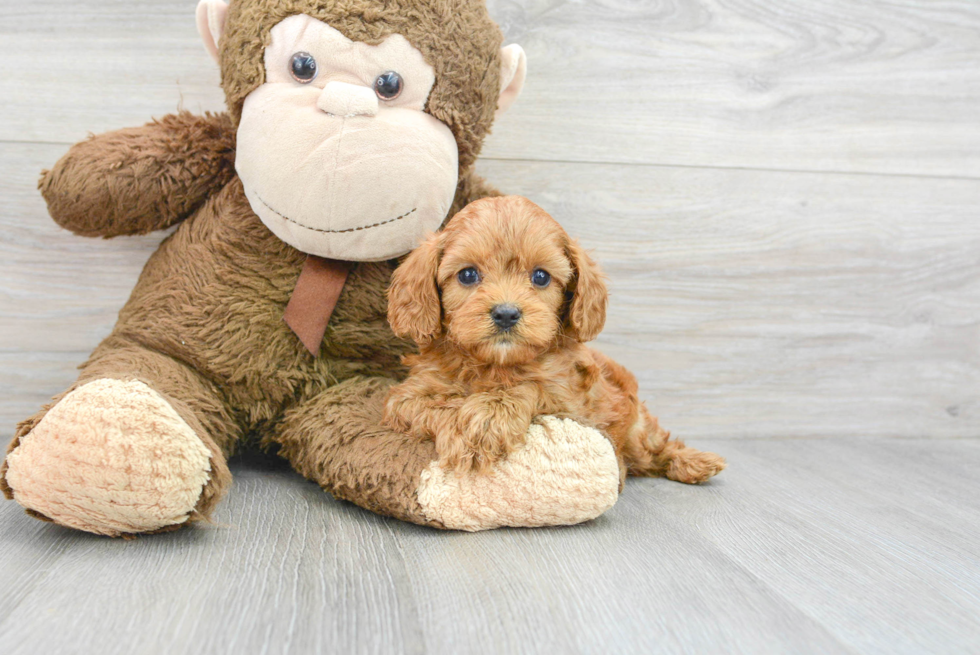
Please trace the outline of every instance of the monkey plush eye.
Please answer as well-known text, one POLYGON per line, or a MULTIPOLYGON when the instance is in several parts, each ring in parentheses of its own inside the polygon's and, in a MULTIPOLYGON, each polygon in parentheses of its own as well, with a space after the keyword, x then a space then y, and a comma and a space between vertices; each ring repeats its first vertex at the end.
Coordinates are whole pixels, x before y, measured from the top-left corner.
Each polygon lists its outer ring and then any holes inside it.
POLYGON ((381 99, 390 100, 394 99, 401 93, 403 86, 402 78, 397 72, 389 71, 378 76, 374 83, 374 88, 376 93, 381 99))
POLYGON ((542 269, 538 268, 532 272, 531 279, 533 285, 539 288, 545 288, 550 284, 551 278, 550 274, 542 269))
POLYGON ((458 272, 457 277, 460 284, 464 286, 472 286, 480 282, 481 277, 476 268, 468 267, 458 272))
POLYGON ((306 52, 297 52, 292 57, 290 63, 290 72, 293 78, 297 81, 304 84, 311 82, 317 76, 318 70, 317 63, 313 56, 306 52))

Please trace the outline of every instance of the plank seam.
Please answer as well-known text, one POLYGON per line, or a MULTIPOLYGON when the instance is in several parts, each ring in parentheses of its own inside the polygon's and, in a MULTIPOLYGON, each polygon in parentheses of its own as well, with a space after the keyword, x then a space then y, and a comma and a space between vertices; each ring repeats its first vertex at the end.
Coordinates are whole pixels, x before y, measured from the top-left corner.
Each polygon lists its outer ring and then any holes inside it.
MULTIPOLYGON (((509 163, 544 163, 578 165, 615 166, 634 166, 638 167, 753 172, 781 173, 811 175, 858 176, 890 178, 914 178, 928 180, 973 181, 980 181, 980 176, 941 175, 924 173, 902 173, 871 171, 844 171, 821 169, 809 169, 750 167, 652 162, 629 162, 578 160, 513 158, 489 156, 481 156, 479 160, 509 163)), ((0 145, 29 145, 52 146, 59 145, 67 147, 73 146, 74 142, 0 139, 0 145)))

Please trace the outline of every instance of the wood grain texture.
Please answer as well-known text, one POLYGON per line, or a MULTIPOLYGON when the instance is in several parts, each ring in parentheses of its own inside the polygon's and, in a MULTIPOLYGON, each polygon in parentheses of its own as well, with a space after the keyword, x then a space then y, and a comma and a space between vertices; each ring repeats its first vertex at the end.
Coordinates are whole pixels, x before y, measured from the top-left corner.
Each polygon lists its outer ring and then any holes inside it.
POLYGON ((166 653, 243 652, 473 653, 882 652, 894 653, 969 652, 980 638, 980 500, 974 491, 980 444, 971 440, 800 440, 705 441, 729 457, 731 468, 707 486, 692 487, 661 480, 630 480, 619 503, 597 521, 569 528, 448 534, 381 518, 331 498, 287 470, 253 462, 235 465, 236 483, 212 525, 126 542, 79 534, 29 519, 11 503, 0 504, 0 650, 11 655, 42 652, 166 653))
MULTIPOLYGON (((980 6, 972 0, 948 0, 942 3, 908 0, 826 0, 804 3, 732 0, 491 0, 488 6, 511 42, 520 43, 529 54, 529 75, 524 95, 499 125, 484 154, 491 158, 662 164, 746 168, 903 173, 980 178, 980 6)), ((0 140, 72 143, 89 133, 137 124, 178 108, 219 110, 224 106, 216 68, 200 44, 193 23, 194 0, 158 0, 149 5, 118 0, 46 0, 0 5, 0 97, 4 98, 0 140)))
MULTIPOLYGON (((612 280, 609 326, 596 344, 638 374, 642 395, 676 434, 729 457, 730 468, 705 487, 689 487, 661 480, 630 480, 618 504, 598 520, 577 527, 468 534, 437 532, 382 518, 335 500, 280 465, 251 458, 235 463, 236 483, 212 525, 125 543, 79 534, 30 519, 12 502, 0 504, 0 652, 210 653, 707 652, 889 653, 970 652, 980 640, 980 256, 980 6, 971 0, 765 1, 729 0, 489 0, 491 12, 530 56, 526 93, 498 125, 479 168, 501 188, 535 199, 594 251, 612 280)), ((102 241, 77 238, 53 225, 35 188, 38 174, 85 134, 138 124, 181 107, 196 111, 222 109, 217 71, 199 43, 193 24, 194 0, 0 2, 0 397, 0 445, 22 419, 74 379, 74 369, 109 331, 145 260, 166 234, 102 241)))
POLYGON ((596 345, 639 375, 641 394, 676 434, 691 436, 888 436, 977 437, 980 433, 980 188, 977 181, 636 166, 485 162, 482 170, 503 188, 539 202, 592 250, 611 278, 611 305, 606 328, 596 345))
MULTIPOLYGON (((980 225, 976 207, 980 181, 632 166, 485 161, 479 170, 505 190, 529 196, 550 211, 592 250, 611 278, 612 301, 607 326, 596 346, 628 365, 640 379, 642 395, 675 433, 686 437, 835 436, 980 437, 980 225)), ((57 145, 0 144, 0 193, 10 209, 0 217, 0 275, 7 283, 0 291, 0 341, 4 375, 0 377, 0 435, 10 436, 14 425, 74 379, 74 369, 110 329, 144 262, 163 235, 106 241, 77 238, 54 225, 34 188, 36 171, 51 164, 65 148, 57 145)))
POLYGON ((529 74, 526 92, 509 116, 504 117, 486 154, 492 157, 822 171, 879 172, 978 177, 980 169, 980 4, 967 0, 937 3, 913 0, 820 0, 811 2, 723 0, 597 0, 582 2, 554 0, 500 0, 491 6, 508 34, 528 51, 529 74))

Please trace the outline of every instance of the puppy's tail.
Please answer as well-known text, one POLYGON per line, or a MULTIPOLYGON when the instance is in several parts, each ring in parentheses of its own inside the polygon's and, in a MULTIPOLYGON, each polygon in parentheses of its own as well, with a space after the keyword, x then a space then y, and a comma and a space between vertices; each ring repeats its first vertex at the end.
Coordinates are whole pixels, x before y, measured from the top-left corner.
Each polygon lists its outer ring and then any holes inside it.
POLYGON ((670 433, 662 428, 656 418, 651 415, 641 403, 637 421, 631 431, 625 453, 629 474, 635 476, 664 477, 676 481, 691 484, 702 483, 723 470, 727 466, 725 458, 713 453, 700 451, 686 446, 682 441, 670 438, 670 433))

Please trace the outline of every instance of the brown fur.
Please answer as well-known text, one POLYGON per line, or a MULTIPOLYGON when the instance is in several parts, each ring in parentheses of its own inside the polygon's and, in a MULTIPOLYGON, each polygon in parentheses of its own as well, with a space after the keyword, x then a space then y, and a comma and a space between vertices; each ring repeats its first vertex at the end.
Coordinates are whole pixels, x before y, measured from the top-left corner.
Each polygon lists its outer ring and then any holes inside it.
POLYGON ((146 233, 168 227, 192 214, 214 191, 228 183, 234 175, 235 129, 227 114, 198 116, 183 112, 150 123, 144 127, 119 130, 83 141, 72 148, 71 156, 64 159, 51 171, 45 171, 38 186, 48 203, 51 215, 62 226, 79 235, 109 237, 146 233))
MULTIPOLYGON (((491 125, 499 88, 499 30, 489 19, 481 0, 441 0, 396 4, 374 0, 234 0, 229 11, 227 34, 221 43, 223 78, 231 116, 171 115, 148 125, 99 135, 74 146, 39 182, 51 214, 61 226, 88 237, 136 234, 181 224, 149 259, 111 334, 90 355, 75 386, 98 377, 143 381, 168 400, 211 450, 213 476, 196 509, 206 517, 231 482, 224 460, 246 441, 277 450, 299 471, 332 493, 379 513, 429 525, 415 497, 421 471, 434 457, 433 446, 380 426, 384 395, 405 373, 399 358, 415 349, 410 341, 395 337, 388 324, 385 292, 397 262, 360 263, 353 267, 327 328, 319 356, 313 359, 281 318, 306 256, 274 236, 252 212, 234 170, 234 129, 244 96, 263 82, 262 49, 270 28, 288 14, 306 13, 321 19, 352 37, 372 43, 397 30, 418 47, 437 73, 426 111, 451 126, 459 147, 461 175, 451 215, 471 201, 497 192, 472 173, 472 164, 491 125)), ((45 416, 50 404, 19 425, 9 451, 45 416)), ((0 490, 11 499, 3 464, 0 468, 0 490)))
POLYGON ((389 293, 389 320, 396 334, 411 336, 421 346, 421 353, 404 358, 412 372, 406 381, 391 389, 385 408, 385 424, 423 440, 433 440, 442 465, 462 471, 483 471, 520 445, 535 415, 560 414, 581 420, 606 432, 630 475, 660 475, 686 483, 701 483, 725 468, 722 457, 692 449, 669 437, 638 399, 636 379, 623 367, 581 343, 595 337, 604 325, 607 293, 597 265, 555 220, 527 199, 512 196, 482 199, 468 206, 412 254, 395 273, 389 293), (496 326, 490 316, 492 307, 506 303, 521 308, 521 320, 507 331, 496 326), (463 286, 456 277, 459 270, 474 266, 483 278, 477 285, 463 286), (536 288, 530 281, 535 268, 551 273, 551 284, 536 288))

